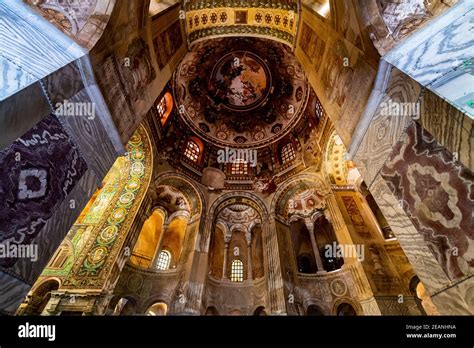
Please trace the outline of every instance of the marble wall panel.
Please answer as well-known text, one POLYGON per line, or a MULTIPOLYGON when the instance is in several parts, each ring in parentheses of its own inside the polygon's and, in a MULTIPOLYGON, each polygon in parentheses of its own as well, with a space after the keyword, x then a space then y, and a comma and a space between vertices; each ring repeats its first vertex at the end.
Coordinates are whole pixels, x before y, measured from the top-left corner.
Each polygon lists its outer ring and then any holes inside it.
POLYGON ((20 303, 23 301, 31 286, 23 281, 7 273, 0 271, 0 315, 13 315, 17 309, 20 303))
POLYGON ((1 56, 0 57, 0 100, 2 100, 18 91, 35 82, 36 78, 32 75, 26 71, 22 69, 12 61, 1 56))
POLYGON ((12 84, 17 87, 0 92, 0 99, 4 99, 27 84, 42 78, 80 57, 85 54, 81 47, 65 36, 56 35, 58 31, 26 5, 16 0, 5 0, 0 3, 0 16, 1 20, 0 33, 0 55, 4 63, 6 59, 10 64, 1 64, 0 68, 2 72, 0 85, 12 84), (28 76, 20 85, 15 82, 17 75, 13 73, 19 71, 28 76))
MULTIPOLYGON (((0 152, 0 203, 0 240, 4 243, 8 242, 17 245, 26 245, 31 243, 53 214, 78 182, 87 169, 86 163, 79 152, 77 147, 53 114, 45 119, 28 131, 25 135, 18 139, 9 147, 0 152)), ((4 269, 11 269, 19 259, 11 258, 5 258, 0 260, 0 266, 4 269)))
POLYGON ((116 1, 114 0, 71 0, 67 1, 57 0, 45 0, 41 1, 27 0, 22 0, 29 5, 48 21, 74 40, 80 45, 88 50, 92 49, 103 33, 110 17, 116 1))
POLYGON ((48 100, 44 93, 40 82, 35 82, 0 102, 0 150, 10 145, 18 138, 25 134, 28 130, 50 114, 52 109, 48 100))
POLYGON ((33 285, 45 268, 59 246, 64 239, 69 229, 74 223, 89 200, 97 188, 97 178, 92 170, 87 170, 74 187, 63 202, 58 207, 37 236, 32 240, 32 244, 38 245, 38 259, 35 263, 27 259, 22 259, 18 260, 12 270, 16 274, 20 275, 28 284, 33 285))
POLYGON ((401 1, 385 0, 361 1, 360 6, 364 17, 364 21, 370 33, 371 38, 378 51, 382 56, 388 52, 399 42, 412 33, 426 24, 431 19, 441 14, 455 4, 458 0, 452 0, 448 1, 442 0, 433 0, 429 2, 421 0, 407 0, 401 1))
POLYGON ((379 174, 375 179, 373 184, 369 188, 377 203, 383 212, 386 219, 392 229, 415 272, 427 288, 430 293, 434 293, 440 289, 444 288, 450 281, 440 265, 421 234, 417 230, 402 208, 398 200, 394 195, 383 178, 379 174))
POLYGON ((474 172, 474 120, 431 91, 425 90, 421 106, 421 116, 419 123, 444 146, 458 158, 460 162, 474 172))
POLYGON ((62 103, 72 97, 84 88, 84 83, 79 68, 75 62, 72 62, 49 75, 42 80, 45 91, 48 96, 53 108, 59 103, 62 103))
POLYGON ((74 139, 81 151, 88 164, 89 168, 97 174, 97 178, 101 181, 105 176, 115 161, 118 154, 115 150, 107 132, 102 123, 94 103, 89 97, 86 90, 82 90, 68 101, 72 103, 78 103, 75 105, 85 104, 90 106, 95 114, 91 115, 84 115, 78 114, 76 115, 58 116, 58 118, 67 129, 74 135, 74 139))
POLYGON ((448 314, 469 315, 474 315, 474 278, 471 276, 458 283, 454 286, 446 288, 439 292, 432 295, 431 298, 434 304, 439 308, 443 308, 444 313, 448 314))
POLYGON ((391 68, 389 75, 387 77, 389 80, 385 89, 382 93, 379 104, 376 109, 372 119, 362 120, 360 122, 367 122, 368 127, 357 150, 353 159, 369 187, 372 183, 392 150, 393 145, 399 140, 408 124, 416 115, 408 113, 393 113, 388 109, 389 103, 411 105, 417 105, 421 91, 420 85, 402 72, 395 68, 391 68))
POLYGON ((422 85, 430 89, 447 100, 459 109, 474 119, 474 106, 472 102, 474 95, 473 83, 474 79, 474 73, 472 55, 472 48, 474 41, 471 35, 474 21, 474 5, 472 1, 460 1, 457 5, 431 21, 425 26, 407 38, 396 47, 383 57, 384 59, 406 73, 422 85))
POLYGON ((452 154, 436 141, 433 136, 416 123, 412 122, 403 138, 396 144, 381 173, 391 190, 400 202, 405 212, 428 246, 447 276, 453 280, 472 274, 474 270, 474 221, 471 216, 474 209, 474 173, 455 160, 452 154))
POLYGON ((474 41, 471 35, 465 35, 472 31, 472 24, 474 20, 474 9, 471 1, 463 1, 408 38, 401 44, 384 56, 384 59, 409 75, 425 87, 448 72, 461 65, 464 60, 472 58, 472 46, 474 41))
POLYGON ((94 89, 94 79, 87 74, 87 56, 78 61, 74 62, 60 69, 42 80, 46 95, 57 117, 62 124, 74 138, 90 169, 96 173, 99 184, 115 161, 116 157, 119 153, 113 143, 116 133, 110 126, 114 127, 109 113, 99 92, 94 89), (103 124, 110 125, 107 129, 103 124))

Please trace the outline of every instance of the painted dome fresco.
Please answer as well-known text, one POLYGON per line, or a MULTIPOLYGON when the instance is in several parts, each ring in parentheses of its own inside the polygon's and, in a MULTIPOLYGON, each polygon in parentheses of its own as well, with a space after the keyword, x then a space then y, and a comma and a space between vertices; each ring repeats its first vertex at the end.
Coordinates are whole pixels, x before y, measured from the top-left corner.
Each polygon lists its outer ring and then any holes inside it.
POLYGON ((218 146, 249 147, 262 147, 285 136, 298 121, 308 99, 308 86, 305 74, 288 47, 280 43, 268 40, 252 38, 224 38, 205 41, 195 45, 192 50, 185 56, 175 75, 174 82, 174 92, 180 115, 186 123, 199 135, 206 140, 218 146))

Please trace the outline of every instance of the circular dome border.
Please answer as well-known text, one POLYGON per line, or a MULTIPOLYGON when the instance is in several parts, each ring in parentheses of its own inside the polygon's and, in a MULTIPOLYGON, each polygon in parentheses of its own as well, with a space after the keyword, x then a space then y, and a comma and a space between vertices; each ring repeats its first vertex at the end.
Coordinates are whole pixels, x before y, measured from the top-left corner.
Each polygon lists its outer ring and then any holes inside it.
POLYGON ((246 148, 261 148, 278 141, 287 135, 300 120, 308 102, 310 91, 310 87, 304 72, 292 51, 283 44, 272 40, 245 37, 239 38, 228 37, 209 40, 195 45, 182 60, 173 77, 173 93, 181 120, 198 136, 209 143, 221 147, 246 148), (221 106, 209 97, 208 87, 210 74, 205 75, 212 70, 221 57, 229 53, 229 47, 235 52, 248 51, 262 59, 270 68, 272 75, 272 91, 268 101, 258 108, 250 111, 253 115, 241 117, 243 111, 235 111, 236 115, 229 113, 223 115, 219 114, 221 106), (233 128, 235 122, 238 126, 242 119, 249 119, 250 126, 245 129, 233 128), (214 108, 213 113, 209 112, 210 107, 214 108), (261 124, 254 124, 258 120, 261 124))

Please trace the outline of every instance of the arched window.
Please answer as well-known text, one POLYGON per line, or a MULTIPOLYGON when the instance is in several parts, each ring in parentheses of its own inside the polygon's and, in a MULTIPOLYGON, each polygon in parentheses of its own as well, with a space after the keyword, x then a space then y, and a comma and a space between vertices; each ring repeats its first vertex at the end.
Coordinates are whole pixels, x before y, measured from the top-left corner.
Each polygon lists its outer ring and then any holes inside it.
POLYGON ((231 174, 234 175, 247 175, 248 173, 248 163, 243 159, 238 159, 232 163, 231 166, 231 174))
POLYGON ((318 100, 316 100, 315 105, 315 113, 316 117, 319 121, 322 120, 324 114, 324 110, 320 101, 318 100))
POLYGON ((169 269, 170 264, 171 260, 171 254, 166 250, 162 250, 159 254, 156 265, 156 268, 160 270, 165 270, 169 269))
POLYGON ((241 260, 236 260, 233 260, 231 267, 231 281, 236 282, 242 282, 243 280, 243 264, 241 260))
POLYGON ((296 154, 295 149, 293 143, 289 142, 291 143, 288 143, 282 147, 281 154, 282 164, 284 164, 292 161, 296 158, 296 154))
POLYGON ((164 96, 156 106, 160 120, 164 117, 167 110, 166 105, 166 100, 164 96))
POLYGON ((164 94, 164 95, 160 100, 160 101, 156 103, 156 109, 160 120, 162 125, 164 125, 170 115, 173 108, 173 99, 170 93, 168 92, 164 94))
POLYGON ((201 151, 197 143, 192 140, 189 140, 186 147, 184 154, 187 158, 194 162, 198 162, 199 156, 201 151))

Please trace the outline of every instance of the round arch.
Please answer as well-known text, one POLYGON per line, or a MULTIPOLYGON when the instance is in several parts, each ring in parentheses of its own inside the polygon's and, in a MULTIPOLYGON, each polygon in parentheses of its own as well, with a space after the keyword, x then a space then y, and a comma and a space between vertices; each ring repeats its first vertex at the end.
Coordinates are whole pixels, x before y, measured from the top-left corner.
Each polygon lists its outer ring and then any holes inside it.
POLYGON ((316 174, 305 173, 296 176, 290 180, 284 182, 276 192, 272 201, 270 209, 270 216, 283 217, 284 210, 289 199, 297 192, 307 189, 314 189, 323 197, 330 193, 329 188, 320 176, 316 174))
POLYGON ((256 316, 266 316, 267 314, 265 308, 265 306, 261 306, 263 305, 259 306, 254 310, 253 315, 256 316))
POLYGON ((136 299, 132 296, 128 294, 124 295, 116 296, 110 301, 108 308, 108 314, 116 316, 125 315, 132 315, 136 313, 136 307, 137 303, 136 299))
POLYGON ((214 224, 215 220, 219 213, 221 211, 226 207, 236 203, 241 204, 247 204, 256 210, 260 215, 262 221, 268 220, 268 211, 263 201, 257 196, 251 193, 238 191, 240 192, 235 192, 223 194, 213 202, 209 209, 208 215, 206 219, 206 225, 204 229, 200 231, 200 239, 199 250, 202 251, 208 252, 210 243, 212 226, 214 224))
POLYGON ((239 6, 229 2, 226 6, 219 2, 207 2, 200 0, 198 1, 186 2, 184 10, 186 14, 185 23, 189 46, 191 47, 195 44, 202 41, 223 37, 236 36, 258 37, 277 41, 287 45, 293 49, 296 42, 300 18, 300 2, 295 0, 291 0, 279 3, 274 1, 270 7, 264 1, 255 1, 251 9, 244 14, 233 14, 239 6))
POLYGON ((330 135, 323 154, 323 159, 322 172, 326 181, 331 185, 344 186, 348 185, 358 187, 362 181, 362 176, 352 160, 347 160, 347 149, 342 140, 335 130, 330 135))
POLYGON ((306 315, 309 316, 323 316, 325 315, 324 312, 320 306, 315 304, 310 304, 306 309, 306 315))
POLYGON ((113 197, 107 201, 106 207, 114 207, 110 209, 105 209, 99 220, 95 225, 95 229, 102 232, 96 235, 90 233, 84 243, 83 254, 97 256, 84 258, 80 263, 75 263, 68 275, 64 277, 63 284, 67 284, 67 288, 71 288, 71 284, 79 284, 76 289, 98 286, 108 289, 113 288, 116 277, 120 272, 125 264, 124 259, 128 257, 123 251, 124 247, 130 246, 131 242, 140 233, 139 229, 134 228, 133 223, 143 208, 146 195, 152 178, 153 158, 149 134, 144 126, 140 125, 129 140, 126 146, 128 151, 126 156, 119 157, 115 162, 121 164, 121 169, 126 174, 118 177, 113 197), (99 281, 90 275, 99 273, 103 272, 99 281))
POLYGON ((191 216, 191 220, 198 218, 206 211, 206 201, 203 192, 192 182, 185 176, 181 174, 173 172, 166 172, 161 174, 155 179, 154 183, 156 187, 163 185, 174 187, 184 193, 187 197, 192 208, 190 212, 191 216))
POLYGON ((152 296, 148 298, 140 303, 140 308, 137 308, 137 313, 141 313, 144 315, 146 315, 147 310, 155 304, 159 304, 158 303, 166 305, 167 313, 171 310, 172 305, 171 304, 171 300, 168 295, 164 294, 165 293, 161 293, 154 296, 152 296))
POLYGON ((218 310, 213 306, 208 306, 206 310, 204 315, 207 316, 218 316, 219 314, 218 310))
POLYGON ((54 277, 52 278, 47 278, 35 285, 31 292, 31 297, 28 302, 28 305, 23 309, 22 314, 27 315, 41 315, 48 303, 51 297, 51 292, 59 289, 61 283, 60 279, 54 277))
POLYGON ((145 312, 145 315, 152 316, 166 316, 168 312, 168 306, 166 303, 162 302, 154 302, 150 307, 149 306, 145 312))
POLYGON ((341 298, 337 300, 336 300, 333 306, 332 313, 336 316, 351 316, 349 315, 356 316, 361 315, 362 312, 363 314, 362 308, 351 300, 347 298, 341 298), (353 313, 352 311, 350 308, 353 308, 353 313), (346 309, 350 311, 351 312, 347 312, 346 309), (342 313, 342 310, 344 310, 344 313, 342 313))

